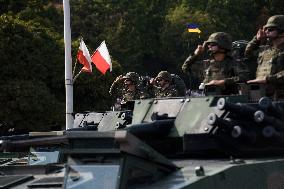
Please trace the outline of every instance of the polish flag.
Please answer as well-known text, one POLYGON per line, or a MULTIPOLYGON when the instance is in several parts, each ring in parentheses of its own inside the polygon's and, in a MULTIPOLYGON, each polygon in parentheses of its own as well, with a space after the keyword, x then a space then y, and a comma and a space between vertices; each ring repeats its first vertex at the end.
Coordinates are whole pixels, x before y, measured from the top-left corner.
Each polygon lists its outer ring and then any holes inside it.
POLYGON ((83 40, 81 40, 79 49, 77 54, 77 58, 79 61, 84 67, 82 69, 83 72, 92 72, 92 66, 91 64, 92 60, 90 56, 89 52, 83 40))
POLYGON ((108 69, 110 69, 111 72, 112 70, 112 66, 110 56, 108 50, 106 46, 105 42, 104 40, 93 54, 91 58, 93 63, 95 64, 98 70, 104 74, 105 74, 108 69))

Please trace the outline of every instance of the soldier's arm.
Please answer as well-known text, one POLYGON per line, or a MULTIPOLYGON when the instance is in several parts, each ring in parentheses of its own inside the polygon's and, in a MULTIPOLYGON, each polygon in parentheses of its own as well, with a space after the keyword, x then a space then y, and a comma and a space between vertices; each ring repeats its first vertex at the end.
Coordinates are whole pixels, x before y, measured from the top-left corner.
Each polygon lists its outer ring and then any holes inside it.
POLYGON ((225 81, 225 85, 230 85, 232 84, 246 82, 248 80, 249 80, 250 73, 248 68, 246 64, 241 61, 237 61, 233 67, 233 76, 229 78, 226 78, 225 81))
POLYGON ((246 58, 250 58, 250 59, 258 56, 258 50, 261 44, 261 43, 266 42, 266 34, 264 30, 265 29, 260 28, 260 30, 259 28, 255 37, 254 35, 254 37, 248 44, 245 51, 245 56, 246 58))
POLYGON ((185 61, 182 66, 182 71, 185 73, 189 71, 192 64, 198 60, 199 56, 194 54, 192 55, 190 55, 185 61))
POLYGON ((227 85, 231 85, 236 83, 240 80, 238 76, 234 76, 236 77, 226 78, 224 80, 224 84, 227 85))
POLYGON ((250 58, 249 59, 257 57, 259 50, 258 52, 261 43, 260 39, 259 41, 255 35, 252 40, 247 44, 245 51, 245 53, 244 53, 246 58, 250 58))
POLYGON ((239 61, 236 63, 235 72, 238 77, 238 81, 236 82, 245 82, 250 79, 250 72, 248 67, 244 62, 240 61, 239 61))
POLYGON ((197 61, 198 58, 204 53, 205 49, 205 43, 202 45, 198 45, 193 54, 188 57, 183 64, 182 67, 183 72, 185 73, 189 71, 192 64, 197 61))
POLYGON ((276 63, 275 61, 275 69, 278 71, 274 74, 269 75, 266 77, 266 81, 269 85, 269 83, 274 84, 282 84, 283 86, 284 82, 284 52, 282 52, 277 55, 277 59, 275 59, 276 63))
POLYGON ((266 79, 267 83, 270 84, 270 83, 273 84, 284 84, 284 70, 281 71, 275 74, 267 76, 266 79))

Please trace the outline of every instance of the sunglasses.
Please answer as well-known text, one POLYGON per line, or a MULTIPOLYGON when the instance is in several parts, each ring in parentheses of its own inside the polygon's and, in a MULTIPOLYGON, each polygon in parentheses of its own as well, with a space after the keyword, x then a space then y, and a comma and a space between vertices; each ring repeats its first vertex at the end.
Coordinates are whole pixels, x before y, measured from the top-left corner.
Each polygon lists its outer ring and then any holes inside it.
POLYGON ((124 85, 128 85, 126 86, 130 85, 133 85, 134 84, 131 80, 127 79, 125 80, 124 81, 124 85))
POLYGON ((215 43, 208 43, 208 46, 217 46, 217 44, 215 43))
POLYGON ((272 32, 278 29, 274 28, 265 28, 265 31, 272 32))

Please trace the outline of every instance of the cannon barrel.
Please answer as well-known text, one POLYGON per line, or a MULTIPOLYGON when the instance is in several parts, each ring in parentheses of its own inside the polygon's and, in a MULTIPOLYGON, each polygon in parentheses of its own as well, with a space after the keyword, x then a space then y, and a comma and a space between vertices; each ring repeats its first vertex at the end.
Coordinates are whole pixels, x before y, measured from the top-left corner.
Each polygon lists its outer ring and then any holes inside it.
POLYGON ((211 125, 212 126, 224 127, 225 128, 232 129, 235 125, 235 124, 228 120, 220 118, 214 113, 210 113, 207 118, 207 124, 211 125))
POLYGON ((158 137, 167 136, 169 133, 174 124, 175 119, 166 119, 164 120, 158 120, 148 123, 144 123, 129 125, 127 126, 127 130, 132 134, 136 136, 141 136, 141 137, 145 136, 150 137, 148 136, 154 137, 154 136, 158 137))
POLYGON ((208 115, 207 119, 207 123, 212 126, 216 126, 224 129, 228 131, 233 138, 238 138, 243 137, 252 139, 252 141, 255 140, 256 134, 251 132, 247 130, 241 125, 238 122, 231 120, 220 118, 214 113, 212 113, 208 115))
POLYGON ((260 108, 266 112, 268 112, 276 117, 280 117, 279 118, 283 117, 283 108, 279 107, 279 105, 277 103, 273 102, 272 101, 270 98, 266 97, 262 97, 258 102, 260 108))
POLYGON ((263 111, 259 110, 254 113, 254 118, 255 122, 260 123, 265 123, 275 127, 279 129, 284 129, 284 122, 281 120, 272 116, 270 116, 266 115, 263 111))
POLYGON ((272 100, 270 98, 266 97, 262 97, 258 102, 259 106, 263 109, 267 109, 271 107, 272 107, 272 100))
POLYGON ((30 134, 22 134, 20 135, 16 135, 6 136, 2 136, 1 135, 0 140, 23 140, 31 138, 29 135, 30 134))
POLYGON ((235 122, 234 121, 221 118, 220 118, 214 113, 210 113, 207 118, 207 123, 212 126, 217 126, 226 130, 230 132, 230 133, 233 138, 237 138, 241 136, 241 135, 245 135, 246 131, 240 126, 235 122))
POLYGON ((277 132, 276 131, 274 127, 270 126, 265 126, 262 130, 262 135, 266 138, 270 138, 276 135, 277 132))
POLYGON ((245 135, 246 137, 247 133, 241 126, 236 125, 236 126, 233 127, 231 132, 231 136, 234 138, 238 138, 243 135, 245 135))
POLYGON ((254 107, 250 106, 246 104, 236 103, 229 102, 224 98, 220 98, 217 103, 217 109, 221 110, 225 110, 237 113, 239 115, 247 117, 253 117, 254 114, 258 109, 254 107))
POLYGON ((277 140, 283 142, 284 135, 283 131, 279 131, 275 130, 276 129, 272 126, 265 126, 262 131, 263 136, 266 138, 274 138, 279 139, 277 140))

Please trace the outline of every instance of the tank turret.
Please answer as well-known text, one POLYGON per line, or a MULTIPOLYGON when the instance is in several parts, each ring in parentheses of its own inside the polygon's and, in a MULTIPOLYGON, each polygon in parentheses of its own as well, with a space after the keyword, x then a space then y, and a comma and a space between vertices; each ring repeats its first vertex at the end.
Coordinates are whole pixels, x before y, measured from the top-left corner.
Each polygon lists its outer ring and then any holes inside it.
POLYGON ((132 108, 121 111, 93 112, 79 113, 75 115, 74 128, 60 132, 29 133, 28 135, 22 135, 2 137, 1 149, 3 152, 1 156, 2 163, 0 167, 0 184, 5 187, 24 188, 48 187, 59 188, 114 188, 118 189, 131 188, 186 188, 191 189, 204 188, 223 189, 228 188, 239 189, 244 185, 248 188, 273 188, 275 184, 281 188, 284 184, 279 176, 284 172, 284 142, 283 138, 284 118, 284 101, 280 100, 276 101, 266 97, 253 101, 245 95, 235 95, 231 96, 211 96, 151 99, 137 100, 131 103, 132 108))

